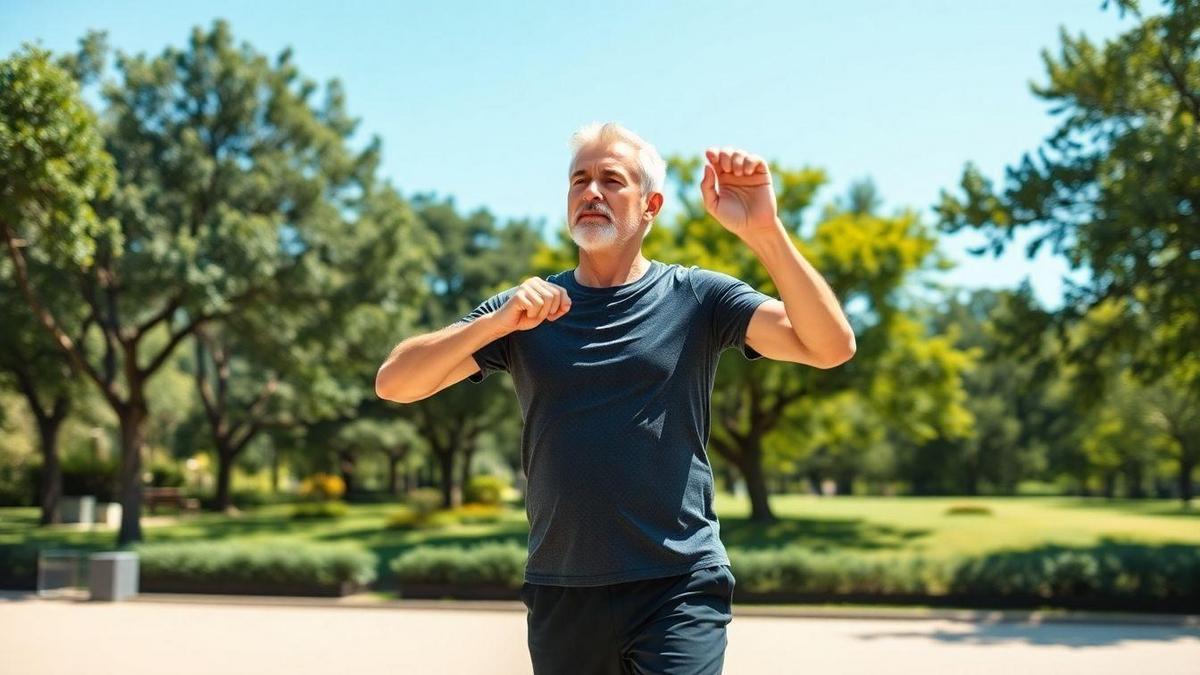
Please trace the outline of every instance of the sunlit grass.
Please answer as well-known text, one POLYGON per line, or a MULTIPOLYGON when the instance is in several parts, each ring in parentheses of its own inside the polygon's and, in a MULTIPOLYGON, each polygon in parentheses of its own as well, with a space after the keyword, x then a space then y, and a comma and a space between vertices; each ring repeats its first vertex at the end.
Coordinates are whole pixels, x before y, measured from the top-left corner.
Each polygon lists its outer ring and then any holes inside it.
MULTIPOLYGON (((821 498, 801 495, 772 496, 771 503, 779 522, 765 525, 748 522, 748 500, 721 493, 715 506, 721 522, 721 538, 729 548, 757 549, 793 545, 833 551, 843 550, 868 555, 918 554, 929 557, 984 553, 1004 549, 1023 549, 1046 545, 1091 546, 1110 540, 1154 544, 1179 543, 1200 545, 1200 517, 1167 500, 1139 501, 1044 497, 997 498, 931 497, 908 498, 866 497, 821 498), (983 505, 991 515, 946 515, 949 507, 962 504, 983 505)), ((352 504, 347 515, 335 520, 291 520, 289 504, 255 508, 236 517, 211 512, 177 518, 147 519, 143 527, 146 542, 209 540, 263 541, 354 542, 390 558, 411 547, 424 544, 459 545, 494 541, 526 543, 527 525, 523 511, 511 508, 499 523, 452 525, 436 529, 400 530, 386 528, 387 516, 398 507, 391 504, 352 504)), ((73 547, 112 547, 115 530, 78 530, 73 525, 37 528, 37 508, 4 508, 0 510, 0 544, 29 543, 73 547)))

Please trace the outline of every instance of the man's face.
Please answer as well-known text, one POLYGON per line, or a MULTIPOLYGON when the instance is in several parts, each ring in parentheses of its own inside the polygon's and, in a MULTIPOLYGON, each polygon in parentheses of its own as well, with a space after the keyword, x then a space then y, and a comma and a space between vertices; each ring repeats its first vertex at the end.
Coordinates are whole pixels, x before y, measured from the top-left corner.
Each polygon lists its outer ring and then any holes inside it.
POLYGON ((581 148, 576 156, 569 173, 568 210, 568 224, 572 238, 581 249, 598 249, 616 245, 635 237, 640 241, 642 227, 654 214, 646 214, 636 160, 636 150, 629 143, 618 141, 606 146, 597 144, 581 148))

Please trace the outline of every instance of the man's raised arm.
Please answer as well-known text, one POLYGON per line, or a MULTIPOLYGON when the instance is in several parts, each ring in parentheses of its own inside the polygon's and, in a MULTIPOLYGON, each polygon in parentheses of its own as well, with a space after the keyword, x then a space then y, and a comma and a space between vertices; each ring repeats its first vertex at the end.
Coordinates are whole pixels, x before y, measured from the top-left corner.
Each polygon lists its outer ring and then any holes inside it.
POLYGON ((570 299, 565 289, 537 277, 533 277, 520 284, 501 307, 467 322, 458 322, 437 331, 408 338, 395 347, 378 371, 375 384, 376 394, 381 398, 402 403, 419 401, 479 370, 479 364, 475 363, 473 355, 488 344, 518 330, 528 330, 547 320, 554 321, 570 309, 570 299))

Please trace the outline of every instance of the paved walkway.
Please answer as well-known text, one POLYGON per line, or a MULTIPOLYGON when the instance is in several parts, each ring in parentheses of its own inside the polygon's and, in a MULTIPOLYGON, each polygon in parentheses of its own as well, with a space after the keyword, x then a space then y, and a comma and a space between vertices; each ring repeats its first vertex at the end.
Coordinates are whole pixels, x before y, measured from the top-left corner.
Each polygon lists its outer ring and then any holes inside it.
MULTIPOLYGON (((327 675, 331 672, 525 675, 531 671, 525 646, 525 616, 519 603, 499 603, 487 608, 380 608, 147 601, 93 603, 9 593, 0 598, 0 673, 25 675, 95 673, 134 675, 165 672, 176 674, 327 675)), ((814 618, 740 616, 735 605, 724 672, 733 675, 760 673, 1021 673, 1152 673, 1159 675, 1200 673, 1200 627, 1171 625, 1001 622, 914 619, 814 618)))

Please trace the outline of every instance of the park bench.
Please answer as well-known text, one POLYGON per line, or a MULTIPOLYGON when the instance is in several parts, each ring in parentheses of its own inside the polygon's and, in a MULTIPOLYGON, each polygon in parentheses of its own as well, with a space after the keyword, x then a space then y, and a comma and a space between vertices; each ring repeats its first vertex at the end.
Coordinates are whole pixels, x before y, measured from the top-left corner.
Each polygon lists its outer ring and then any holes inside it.
POLYGON ((187 498, 179 487, 145 487, 143 493, 143 501, 146 508, 153 514, 157 505, 166 504, 171 504, 183 511, 199 511, 199 501, 194 498, 187 498))

